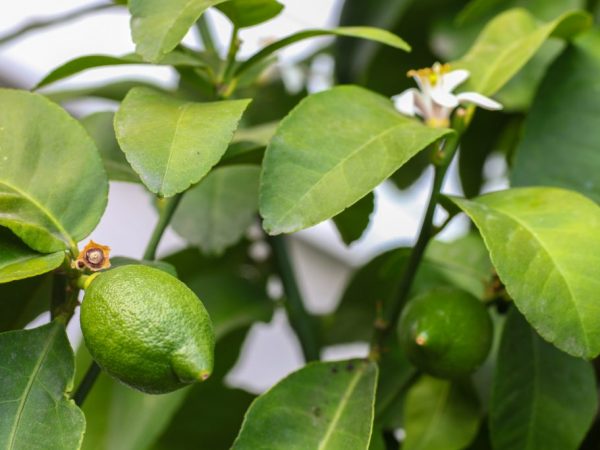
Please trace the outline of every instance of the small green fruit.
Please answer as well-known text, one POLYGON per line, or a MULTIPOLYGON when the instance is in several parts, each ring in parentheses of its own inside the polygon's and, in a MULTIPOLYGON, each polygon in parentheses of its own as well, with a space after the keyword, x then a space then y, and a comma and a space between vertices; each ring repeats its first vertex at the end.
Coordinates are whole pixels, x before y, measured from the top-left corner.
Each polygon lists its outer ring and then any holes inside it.
POLYGON ((416 367, 429 374, 442 378, 458 378, 469 374, 481 365, 489 352, 493 335, 493 326, 485 306, 471 294, 456 289, 435 289, 410 301, 404 309, 398 328, 400 343, 408 358, 416 367))
POLYGON ((176 278, 158 269, 140 265, 127 265, 103 272, 96 276, 87 287, 81 308, 81 324, 84 340, 92 356, 104 370, 124 383, 144 392, 157 394, 172 391, 188 384, 206 379, 213 370, 215 336, 210 318, 202 303, 188 287, 176 278))

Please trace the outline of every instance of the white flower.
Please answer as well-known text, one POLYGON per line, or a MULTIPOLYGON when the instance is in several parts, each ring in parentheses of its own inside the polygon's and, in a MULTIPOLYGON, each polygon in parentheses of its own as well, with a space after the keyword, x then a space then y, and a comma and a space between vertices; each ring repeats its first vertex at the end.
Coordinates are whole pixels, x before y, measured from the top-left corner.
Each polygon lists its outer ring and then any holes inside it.
POLYGON ((468 92, 453 94, 452 91, 467 80, 470 74, 467 70, 458 70, 450 71, 450 65, 437 63, 431 68, 409 71, 408 76, 413 78, 417 84, 419 89, 411 88, 391 98, 393 99, 396 109, 401 113, 412 117, 416 115, 421 116, 429 126, 438 127, 448 127, 450 123, 450 117, 453 110, 461 104, 466 103, 471 103, 488 110, 499 110, 503 108, 501 104, 487 97, 475 92, 468 92))

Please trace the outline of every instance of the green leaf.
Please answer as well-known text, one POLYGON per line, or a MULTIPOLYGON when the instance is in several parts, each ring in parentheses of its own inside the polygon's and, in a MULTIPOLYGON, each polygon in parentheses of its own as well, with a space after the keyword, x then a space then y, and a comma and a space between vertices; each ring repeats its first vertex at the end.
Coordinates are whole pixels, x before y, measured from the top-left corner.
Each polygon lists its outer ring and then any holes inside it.
POLYGON ((205 177, 201 182, 186 193, 177 209, 172 221, 172 226, 178 234, 192 244, 198 246, 205 254, 220 254, 228 247, 239 241, 250 226, 255 220, 258 208, 258 189, 260 170, 260 166, 241 165, 217 168, 205 177))
MULTIPOLYGON (((37 89, 87 70, 100 67, 121 65, 144 64, 148 64, 138 54, 129 54, 122 56, 98 55, 87 55, 73 59, 53 70, 47 75, 37 84, 36 89, 37 89)), ((158 64, 179 67, 203 67, 207 65, 200 60, 183 52, 172 52, 156 63, 158 64)))
POLYGON ((597 232, 600 226, 600 207, 590 200, 574 192, 553 188, 519 188, 485 195, 470 201, 453 197, 454 202, 470 216, 481 232, 498 274, 519 309, 542 337, 573 356, 592 358, 600 353, 600 305, 596 300, 600 287, 600 236, 597 232))
POLYGON ((50 254, 41 254, 27 247, 7 229, 0 228, 0 283, 4 283, 31 277, 49 272, 60 266, 65 258, 65 252, 58 252, 50 254))
POLYGON ((129 9, 132 15, 131 24, 132 39, 136 45, 136 52, 146 60, 152 62, 158 62, 179 44, 191 27, 209 7, 219 4, 226 0, 171 0, 167 2, 162 0, 129 0, 129 9))
POLYGON ((2 89, 0 93, 0 102, 3 106, 0 111, 0 201, 0 225, 9 228, 31 248, 40 252, 49 253, 76 247, 78 241, 86 237, 96 226, 106 207, 108 191, 108 182, 95 146, 81 125, 58 106, 42 96, 22 91, 2 89))
POLYGON ((596 182, 600 166, 600 156, 597 151, 600 141, 599 134, 585 130, 594 130, 600 117, 600 94, 597 89, 597 78, 594 74, 600 70, 600 32, 596 29, 580 38, 553 64, 538 93, 530 113, 526 120, 523 138, 517 149, 510 181, 515 186, 541 185, 561 187, 577 191, 600 203, 600 183, 596 182))
POLYGON ((0 398, 0 447, 6 449, 49 448, 74 449, 80 446, 85 428, 85 417, 73 401, 67 398, 68 392, 72 389, 74 366, 73 353, 62 324, 55 322, 32 330, 7 332, 0 334, 0 398))
POLYGON ((348 245, 360 239, 366 230, 370 222, 370 218, 375 206, 374 203, 375 201, 374 194, 371 192, 354 204, 343 211, 332 219, 344 243, 348 245))
POLYGON ((467 90, 472 90, 487 95, 493 95, 513 77, 535 54, 547 39, 553 36, 567 39, 589 27, 591 23, 591 17, 585 12, 573 12, 567 13, 552 21, 541 24, 528 12, 523 9, 512 9, 501 14, 491 21, 482 32, 469 52, 458 61, 452 64, 454 68, 466 69, 470 71, 470 78, 463 88, 467 90))
POLYGON ((513 309, 509 315, 503 334, 494 381, 490 418, 491 436, 495 450, 510 450, 514 449, 531 450, 576 450, 585 436, 595 417, 598 405, 594 370, 589 362, 565 354, 540 338, 519 313, 513 309))
POLYGON ((113 123, 114 123, 114 112, 97 112, 85 117, 81 119, 81 123, 95 142, 103 161, 104 167, 110 180, 138 183, 142 182, 139 177, 130 166, 116 139, 113 123))
POLYGON ((379 28, 369 27, 341 27, 332 29, 311 29, 302 31, 286 37, 267 46, 238 66, 235 72, 235 76, 239 76, 250 68, 264 60, 280 49, 295 43, 309 38, 329 35, 359 38, 381 43, 400 50, 410 51, 410 46, 401 38, 390 32, 379 28))
POLYGON ((43 275, 37 277, 6 283, 0 285, 0 331, 7 331, 21 329, 50 307, 53 279, 52 275, 43 275))
POLYGON ((448 381, 427 376, 423 376, 410 390, 406 400, 404 428, 406 432, 406 438, 402 446, 402 450, 460 450, 466 447, 476 436, 481 418, 479 402, 475 390, 469 381, 448 381))
POLYGON ((232 21, 234 25, 240 28, 250 27, 267 21, 277 16, 283 10, 284 6, 275 0, 231 0, 216 7, 227 16, 232 21))
POLYGON ((264 219, 264 227, 270 234, 289 233, 309 227, 336 215, 365 196, 413 156, 428 145, 447 134, 448 130, 431 128, 399 114, 389 100, 359 87, 343 86, 305 98, 281 123, 265 154, 260 195, 260 212, 264 219))
POLYGON ((321 362, 311 363, 290 375, 254 401, 247 413, 241 430, 231 450, 253 449, 264 447, 266 441, 270 450, 295 450, 316 449, 325 450, 368 449, 372 431, 373 417, 373 407, 377 377, 377 367, 374 363, 361 360, 336 362, 321 362))
POLYGON ((115 116, 115 127, 117 139, 128 161, 150 191, 162 197, 169 197, 184 191, 202 179, 224 154, 242 115, 250 100, 237 100, 206 103, 194 103, 176 99, 148 88, 134 88, 127 95, 115 116))

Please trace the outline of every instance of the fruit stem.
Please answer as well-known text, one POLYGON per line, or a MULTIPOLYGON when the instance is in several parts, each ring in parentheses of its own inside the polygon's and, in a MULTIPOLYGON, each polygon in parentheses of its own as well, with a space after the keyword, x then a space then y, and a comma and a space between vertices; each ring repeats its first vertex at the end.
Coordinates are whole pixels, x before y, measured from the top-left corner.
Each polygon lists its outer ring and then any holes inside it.
POLYGON ((433 218, 447 171, 451 161, 457 150, 459 142, 459 133, 454 133, 439 141, 432 152, 436 161, 434 178, 430 197, 417 240, 412 250, 408 261, 404 268, 396 296, 392 301, 388 309, 383 314, 383 321, 376 327, 371 344, 370 359, 379 360, 382 355, 382 350, 385 346, 385 342, 389 334, 396 326, 401 312, 410 292, 411 287, 429 241, 434 235, 433 218))
POLYGON ((313 318, 305 309, 301 294, 297 284, 292 264, 288 252, 284 236, 278 236, 268 236, 268 241, 273 251, 276 266, 283 284, 286 297, 285 305, 290 324, 298 337, 306 361, 315 361, 319 360, 320 352, 315 323, 313 318))
POLYGON ((94 384, 101 372, 101 369, 97 363, 93 361, 82 380, 72 398, 75 402, 77 406, 81 406, 94 384))
POLYGON ((179 193, 172 197, 165 199, 159 214, 159 219, 154 229, 143 256, 143 259, 148 260, 154 260, 156 257, 156 252, 163 235, 173 216, 181 200, 183 193, 179 193))

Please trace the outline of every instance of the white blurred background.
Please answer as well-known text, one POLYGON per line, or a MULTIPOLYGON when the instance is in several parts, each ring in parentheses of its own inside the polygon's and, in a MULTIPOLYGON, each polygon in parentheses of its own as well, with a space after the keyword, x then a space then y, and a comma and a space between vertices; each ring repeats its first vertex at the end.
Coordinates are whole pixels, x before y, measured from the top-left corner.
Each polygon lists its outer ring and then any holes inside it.
MULTIPOLYGON (((298 277, 309 311, 320 314, 332 311, 353 269, 382 251, 398 245, 410 245, 414 240, 427 197, 432 173, 427 172, 411 189, 401 192, 390 184, 384 184, 376 190, 376 208, 369 228, 361 240, 349 248, 344 245, 331 223, 327 222, 293 236, 292 251, 298 277)), ((128 15, 124 9, 113 8, 62 25, 29 33, 0 47, 0 85, 30 89, 50 70, 75 57, 90 54, 122 55, 134 51, 129 32, 128 15)), ((228 379, 231 384, 256 392, 262 391, 303 363, 298 343, 291 332, 283 314, 277 314, 269 325, 256 325, 252 330, 241 357, 228 379)), ((141 186, 124 183, 111 183, 109 202, 105 216, 90 238, 110 246, 113 254, 140 258, 156 220, 156 214, 141 186)), ((286 6, 282 15, 268 23, 242 31, 242 55, 253 54, 265 41, 284 36, 305 28, 335 26, 342 2, 338 0, 279 0, 286 6)), ((34 20, 50 18, 100 1, 54 0, 21 0, 17 2, 3 2, 0 17, 0 38, 34 20)), ((142 76, 168 87, 175 85, 176 75, 168 68, 137 66, 94 69, 52 86, 56 88, 79 87, 103 81, 142 76)), ((280 53, 279 65, 290 68, 292 76, 294 61, 328 42, 326 38, 295 45, 280 53)), ((79 116, 102 110, 116 110, 116 103, 95 100, 68 104, 68 108, 74 115, 79 116)), ((366 343, 324 349, 324 357, 329 359, 351 356, 365 356, 367 349, 366 343)), ((209 19, 224 48, 229 34, 229 24, 220 14, 208 12, 209 19)), ((181 248, 184 242, 168 229, 158 252, 163 255, 181 248)), ((450 239, 465 231, 465 220, 457 217, 442 235, 441 239, 450 239)), ((461 194, 454 169, 444 188, 445 193, 461 194)), ((77 320, 73 320, 69 331, 75 346, 81 341, 77 320)), ((320 79, 310 85, 312 91, 325 88, 330 81, 320 79)), ((185 39, 190 46, 198 46, 191 34, 185 39)), ((489 170, 495 172, 503 168, 491 163, 489 170)), ((331 69, 330 61, 324 60, 322 64, 325 69, 331 69)), ((437 221, 443 221, 443 212, 439 211, 437 221)), ((35 324, 49 320, 43 316, 35 324)))

